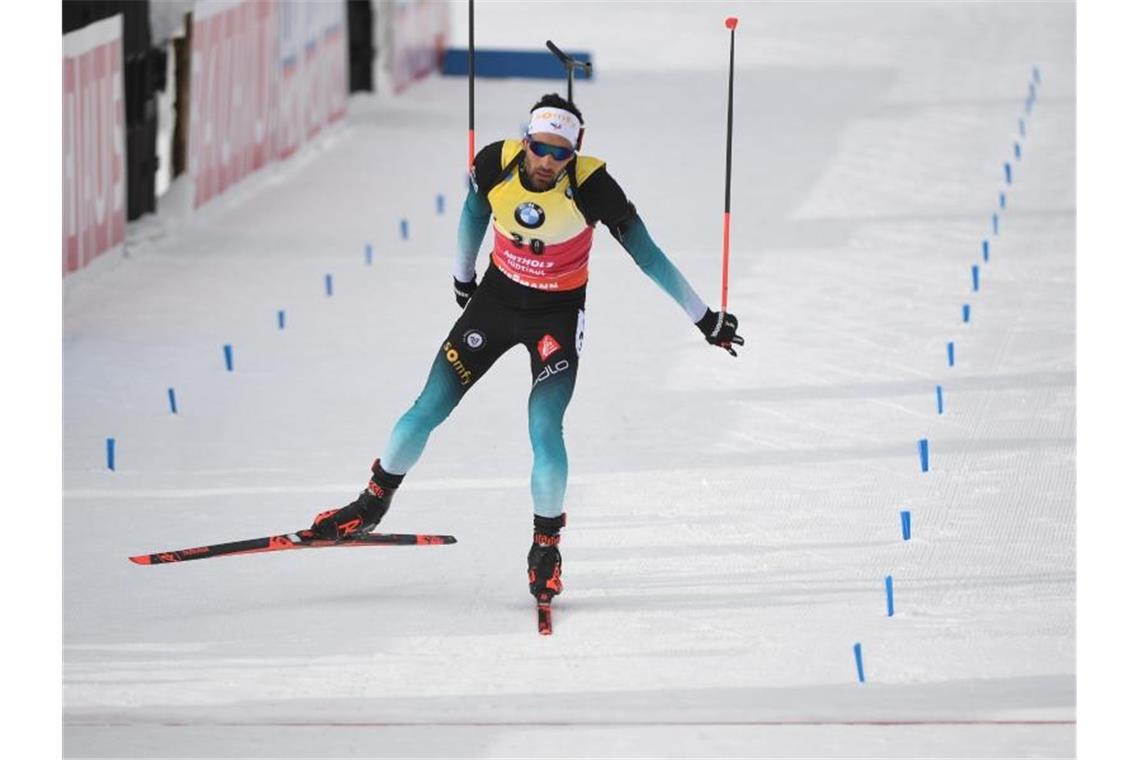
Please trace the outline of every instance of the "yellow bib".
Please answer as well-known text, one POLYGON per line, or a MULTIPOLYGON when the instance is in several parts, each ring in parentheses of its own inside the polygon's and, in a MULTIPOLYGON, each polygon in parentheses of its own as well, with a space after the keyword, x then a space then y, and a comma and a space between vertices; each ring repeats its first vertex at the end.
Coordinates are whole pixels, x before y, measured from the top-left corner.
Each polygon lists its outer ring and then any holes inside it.
MULTIPOLYGON (((564 173, 550 190, 538 192, 526 189, 521 182, 520 168, 516 165, 507 177, 487 192, 492 211, 494 234, 492 260, 501 271, 514 281, 536 289, 561 291, 583 287, 588 279, 588 262, 592 241, 593 229, 575 203, 568 173, 564 173)), ((575 161, 576 177, 578 185, 605 164, 600 159, 579 155, 575 161)), ((508 166, 524 147, 520 140, 505 140, 500 161, 501 168, 508 166)))
MULTIPOLYGON (((528 190, 521 184, 520 168, 516 167, 504 180, 490 190, 488 195, 495 227, 504 235, 529 244, 532 238, 540 239, 546 245, 564 242, 580 234, 588 224, 573 199, 568 174, 564 173, 550 190, 539 192, 528 190)), ((579 154, 575 162, 577 185, 581 185, 591 174, 604 165, 604 160, 579 154)), ((504 168, 525 148, 520 140, 507 139, 503 143, 500 165, 504 168)))

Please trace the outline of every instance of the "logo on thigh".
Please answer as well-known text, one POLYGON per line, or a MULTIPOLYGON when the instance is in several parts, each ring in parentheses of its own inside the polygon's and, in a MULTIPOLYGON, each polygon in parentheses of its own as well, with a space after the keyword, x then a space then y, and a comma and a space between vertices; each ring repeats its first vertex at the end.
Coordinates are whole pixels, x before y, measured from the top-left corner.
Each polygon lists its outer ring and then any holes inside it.
POLYGON ((473 375, 471 371, 464 365, 457 350, 449 340, 444 345, 442 350, 445 358, 452 367, 456 374, 462 385, 466 385, 471 382, 473 375))
POLYGON ((571 363, 566 359, 562 359, 551 365, 545 366, 534 380, 532 387, 536 386, 541 382, 569 368, 571 363))
POLYGON ((549 334, 545 334, 537 343, 537 351, 542 361, 546 361, 550 356, 561 349, 561 345, 557 342, 553 336, 549 334))
POLYGON ((486 343, 486 335, 479 330, 473 329, 464 333, 463 340, 466 346, 472 350, 477 351, 483 348, 486 343))
POLYGON ((580 355, 584 344, 585 320, 585 313, 583 309, 578 309, 578 318, 576 332, 576 354, 580 355))

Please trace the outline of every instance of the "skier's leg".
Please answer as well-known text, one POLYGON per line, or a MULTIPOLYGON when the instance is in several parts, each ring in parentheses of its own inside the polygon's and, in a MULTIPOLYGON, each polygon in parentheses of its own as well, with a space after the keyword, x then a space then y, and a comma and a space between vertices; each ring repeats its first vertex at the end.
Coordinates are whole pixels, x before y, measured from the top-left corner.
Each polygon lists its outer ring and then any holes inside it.
POLYGON ((583 310, 571 310, 539 325, 545 329, 527 336, 527 347, 530 352, 533 383, 528 405, 529 431, 533 454, 531 481, 535 531, 532 546, 528 554, 528 578, 531 593, 541 601, 549 599, 562 591, 561 573, 560 530, 565 523, 563 508, 568 474, 568 462, 563 434, 563 418, 573 393, 583 335, 584 314, 583 310))
POLYGON ((425 386, 413 404, 396 423, 388 442, 383 459, 374 461, 372 468, 373 476, 356 500, 338 510, 331 510, 318 514, 311 529, 321 537, 334 538, 372 530, 388 510, 394 493, 405 475, 421 456, 431 432, 445 419, 474 384, 513 343, 510 316, 494 298, 481 297, 478 289, 445 340, 432 364, 425 386))
POLYGON ((540 375, 533 385, 528 404, 528 427, 533 456, 531 479, 531 491, 535 514, 551 518, 557 518, 562 512, 568 474, 568 461, 563 432, 563 419, 574 390, 577 362, 566 358, 557 359, 553 360, 540 371, 552 373, 545 376, 540 375))
POLYGON ((474 382, 476 378, 465 376, 468 371, 465 364, 462 377, 452 361, 462 363, 450 339, 444 343, 432 364, 425 386, 410 408, 399 418, 390 435, 382 460, 389 471, 400 474, 406 474, 420 458, 432 431, 447 418, 474 382))

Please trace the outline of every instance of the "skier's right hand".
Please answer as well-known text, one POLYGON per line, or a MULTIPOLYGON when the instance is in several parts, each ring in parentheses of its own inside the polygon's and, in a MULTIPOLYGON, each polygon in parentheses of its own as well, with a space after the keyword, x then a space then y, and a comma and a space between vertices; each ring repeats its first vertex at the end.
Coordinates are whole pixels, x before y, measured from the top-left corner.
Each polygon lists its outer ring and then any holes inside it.
POLYGON ((477 287, 477 280, 473 279, 469 282, 463 282, 453 277, 455 298, 460 308, 465 308, 468 302, 474 293, 477 287))
POLYGON ((744 338, 736 333, 738 322, 736 316, 727 312, 714 312, 710 309, 706 309, 706 313, 696 324, 704 335, 709 344, 723 348, 734 357, 738 356, 733 345, 744 345, 744 338))

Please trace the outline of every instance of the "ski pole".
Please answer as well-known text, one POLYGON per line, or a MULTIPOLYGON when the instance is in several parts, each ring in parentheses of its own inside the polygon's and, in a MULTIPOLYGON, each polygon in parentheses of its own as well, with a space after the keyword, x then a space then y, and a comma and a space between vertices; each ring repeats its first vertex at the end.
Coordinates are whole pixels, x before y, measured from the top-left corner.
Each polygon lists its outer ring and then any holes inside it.
POLYGON ((475 141, 474 102, 474 70, 475 66, 474 45, 474 0, 468 0, 468 74, 469 114, 468 143, 468 167, 473 166, 475 141))
POLYGON ((721 296, 721 311, 727 311, 729 258, 730 244, 730 215, 732 148, 733 104, 734 44, 736 27, 739 19, 729 16, 725 21, 725 25, 730 31, 730 55, 727 124, 726 158, 725 193, 725 203, 723 223, 722 291, 721 296))

